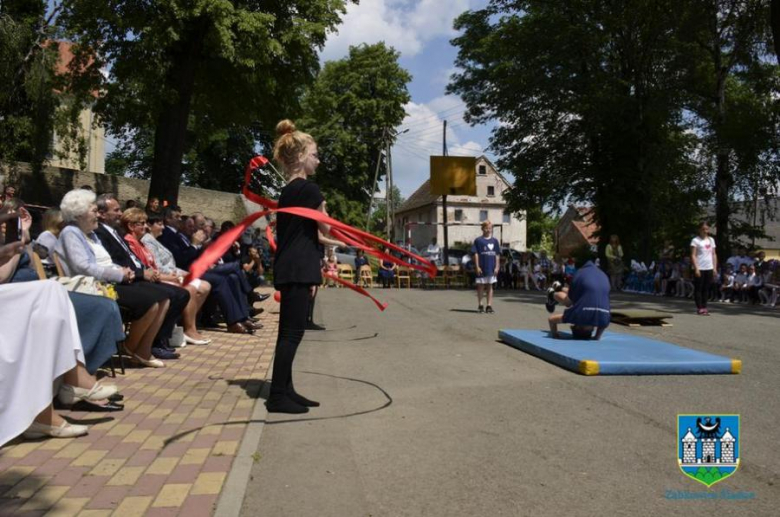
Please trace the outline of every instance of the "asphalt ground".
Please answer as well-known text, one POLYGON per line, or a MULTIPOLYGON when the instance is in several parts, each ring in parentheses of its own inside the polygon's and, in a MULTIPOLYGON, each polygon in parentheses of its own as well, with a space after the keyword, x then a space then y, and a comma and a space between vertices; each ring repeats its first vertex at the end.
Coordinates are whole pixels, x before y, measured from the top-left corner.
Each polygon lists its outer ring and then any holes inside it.
POLYGON ((656 515, 780 515, 780 402, 780 311, 714 303, 711 317, 696 316, 692 301, 620 294, 613 298, 613 307, 656 309, 674 312, 673 327, 628 328, 613 324, 609 330, 640 335, 743 360, 741 375, 665 376, 579 376, 496 341, 501 328, 547 328, 542 293, 498 292, 493 315, 477 314, 474 291, 373 290, 391 306, 382 314, 369 301, 342 288, 321 291, 316 314, 329 330, 307 333, 294 365, 297 391, 323 403, 304 416, 268 415, 241 512, 248 516, 407 516, 513 515, 547 516, 652 514, 656 515), (677 465, 677 413, 741 414, 741 466, 734 475, 709 489, 682 474, 677 465))

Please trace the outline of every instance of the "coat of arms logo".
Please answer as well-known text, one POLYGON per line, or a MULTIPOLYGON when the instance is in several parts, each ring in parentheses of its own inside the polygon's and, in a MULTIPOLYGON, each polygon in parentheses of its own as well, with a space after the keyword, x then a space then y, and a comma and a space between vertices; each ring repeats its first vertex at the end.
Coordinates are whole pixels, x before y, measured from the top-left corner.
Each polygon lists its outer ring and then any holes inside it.
POLYGON ((739 467, 740 461, 739 457, 740 451, 739 439, 740 433, 740 415, 678 415, 678 431, 677 436, 678 464, 685 475, 702 483, 709 487, 733 475, 739 467))

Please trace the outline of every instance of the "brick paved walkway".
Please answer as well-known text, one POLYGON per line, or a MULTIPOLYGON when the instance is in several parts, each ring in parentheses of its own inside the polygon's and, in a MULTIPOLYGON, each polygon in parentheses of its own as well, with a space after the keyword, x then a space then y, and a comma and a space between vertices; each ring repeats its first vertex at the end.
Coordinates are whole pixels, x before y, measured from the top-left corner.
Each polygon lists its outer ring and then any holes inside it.
POLYGON ((117 375, 116 382, 125 396, 125 410, 117 413, 83 413, 60 411, 62 415, 86 423, 95 422, 88 436, 74 439, 50 439, 36 442, 16 440, 0 450, 0 515, 128 516, 208 516, 212 514, 246 429, 273 355, 278 323, 278 304, 271 297, 261 305, 266 309, 261 320, 265 327, 253 337, 216 332, 205 332, 214 341, 208 346, 187 345, 178 361, 168 361, 165 369, 128 369, 125 376, 117 375))

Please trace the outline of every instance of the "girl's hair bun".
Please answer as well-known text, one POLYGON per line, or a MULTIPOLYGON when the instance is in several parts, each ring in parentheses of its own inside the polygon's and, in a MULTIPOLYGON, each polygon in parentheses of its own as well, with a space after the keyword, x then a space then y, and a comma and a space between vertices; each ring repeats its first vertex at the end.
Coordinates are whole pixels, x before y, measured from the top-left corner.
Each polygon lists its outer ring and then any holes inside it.
POLYGON ((276 128, 276 132, 279 137, 288 134, 294 133, 296 130, 296 126, 292 121, 288 119, 284 119, 277 124, 276 128))

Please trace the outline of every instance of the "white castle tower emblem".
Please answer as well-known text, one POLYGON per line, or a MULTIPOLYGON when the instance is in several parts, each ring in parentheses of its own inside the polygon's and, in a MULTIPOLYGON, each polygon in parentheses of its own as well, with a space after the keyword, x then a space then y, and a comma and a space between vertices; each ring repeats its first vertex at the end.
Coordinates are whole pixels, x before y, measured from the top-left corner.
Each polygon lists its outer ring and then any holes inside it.
POLYGON ((709 417, 703 423, 699 417, 697 424, 699 437, 695 436, 689 426, 685 435, 682 439, 683 449, 683 457, 680 463, 684 465, 709 465, 736 466, 734 455, 734 444, 735 440, 728 428, 720 435, 720 418, 716 418, 714 424, 709 417), (699 442, 702 447, 696 447, 699 442))
POLYGON ((740 464, 739 453, 739 415, 706 416, 692 415, 678 415, 678 466, 689 476, 709 486, 733 474, 740 464))

